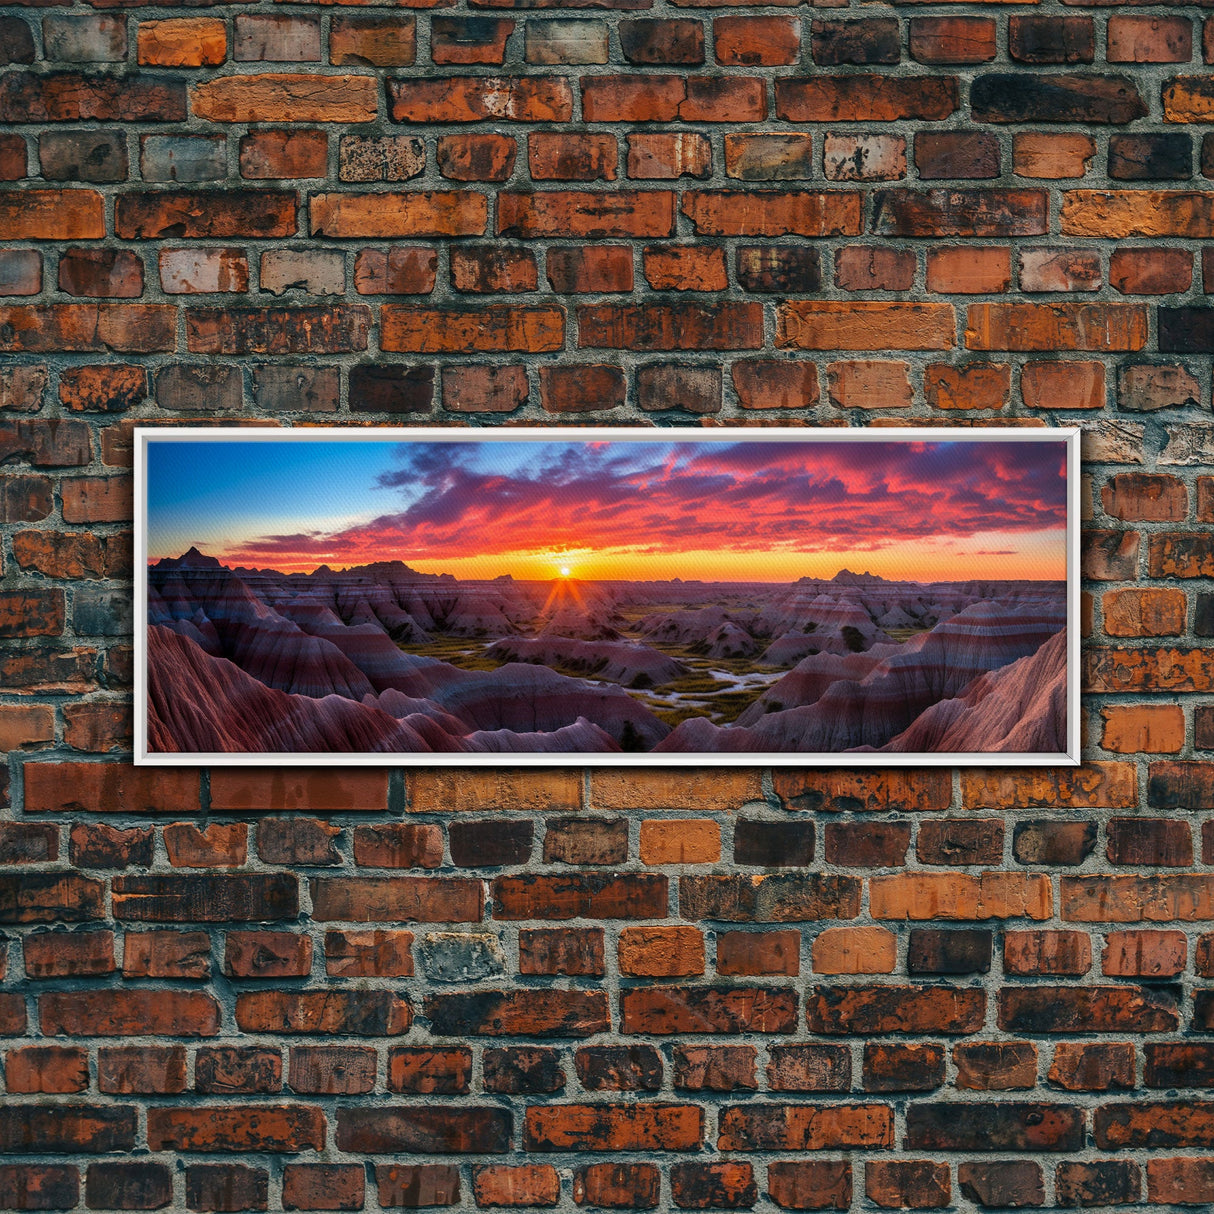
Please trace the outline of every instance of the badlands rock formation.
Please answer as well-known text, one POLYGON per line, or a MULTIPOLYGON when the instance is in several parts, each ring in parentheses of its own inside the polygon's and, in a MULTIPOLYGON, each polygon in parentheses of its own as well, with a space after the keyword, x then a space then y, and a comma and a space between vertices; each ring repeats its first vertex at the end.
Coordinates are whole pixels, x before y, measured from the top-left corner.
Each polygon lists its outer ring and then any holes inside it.
POLYGON ((882 749, 892 752, 1062 749, 1066 722, 1065 611, 1061 584, 891 583, 864 573, 798 581, 790 585, 686 582, 466 581, 418 572, 399 562, 301 574, 227 567, 193 549, 149 568, 149 743, 153 751, 417 752, 732 751, 795 753, 882 749))

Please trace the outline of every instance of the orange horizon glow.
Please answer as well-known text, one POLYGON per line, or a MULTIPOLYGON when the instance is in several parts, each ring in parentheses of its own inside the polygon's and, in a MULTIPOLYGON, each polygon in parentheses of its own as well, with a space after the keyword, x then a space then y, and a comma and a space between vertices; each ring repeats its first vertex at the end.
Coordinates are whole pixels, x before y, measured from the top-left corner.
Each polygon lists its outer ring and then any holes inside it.
POLYGON ((788 551, 739 552, 690 549, 680 552, 640 552, 631 549, 579 550, 575 558, 545 552, 519 552, 464 557, 411 559, 397 549, 374 555, 360 553, 358 561, 304 559, 261 562, 253 554, 236 551, 207 553, 228 567, 272 569, 285 574, 308 574, 325 565, 336 570, 382 561, 399 561, 422 575, 449 574, 459 580, 486 581, 505 575, 521 581, 666 581, 677 577, 685 581, 790 583, 804 577, 830 579, 842 570, 874 574, 889 581, 950 582, 981 580, 1063 581, 1066 577, 1066 555, 1055 535, 1043 532, 1031 545, 1020 535, 1021 550, 981 551, 983 544, 966 548, 954 540, 934 545, 930 540, 890 544, 880 549, 854 549, 828 553, 788 551))

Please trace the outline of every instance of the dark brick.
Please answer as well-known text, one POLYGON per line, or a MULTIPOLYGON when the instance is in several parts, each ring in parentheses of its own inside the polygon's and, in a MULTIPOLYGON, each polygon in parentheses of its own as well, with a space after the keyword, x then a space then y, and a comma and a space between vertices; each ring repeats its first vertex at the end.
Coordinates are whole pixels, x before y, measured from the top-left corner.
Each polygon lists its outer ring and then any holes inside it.
POLYGON ((394 364, 363 364, 351 368, 349 383, 349 408, 356 412, 427 413, 433 408, 434 385, 434 368, 430 366, 411 367, 394 364))
POLYGON ((1042 1169, 1039 1164, 1028 1160, 991 1162, 963 1162, 958 1167, 958 1179, 962 1194, 983 1207, 999 1209, 1043 1206, 1045 1201, 1042 1169))
POLYGON ((770 821, 752 818, 741 818, 734 825, 734 859, 737 864, 766 867, 806 867, 812 862, 814 854, 815 828, 813 822, 785 821, 770 821))
POLYGON ((267 1170, 236 1164, 199 1164, 186 1167, 185 1172, 186 1205, 190 1210, 231 1213, 248 1210, 263 1211, 267 1209, 269 1180, 267 1170))
POLYGON ((977 77, 971 87, 971 109, 974 120, 981 122, 1006 123, 1042 122, 1047 123, 1088 123, 1121 125, 1146 116, 1147 107, 1132 79, 1124 76, 987 73, 977 77))
POLYGON ((171 1203, 173 1195, 172 1172, 162 1164, 128 1160, 121 1163, 91 1163, 86 1171, 85 1200, 91 1209, 147 1210, 163 1208, 171 1203))
POLYGON ((1002 1150, 1075 1152, 1082 1148, 1084 1136, 1083 1110, 1072 1106, 1043 1103, 1019 1102, 976 1103, 941 1102, 910 1105, 907 1111, 905 1146, 911 1149, 951 1151, 981 1151, 1002 1150))
POLYGON ((911 930, 908 941, 907 968, 910 974, 959 974, 988 973, 991 965, 993 933, 980 929, 964 929, 944 930, 917 928, 911 930))
POLYGON ((811 24, 811 46, 814 62, 820 66, 876 64, 894 64, 899 62, 901 40, 898 20, 894 17, 862 20, 814 20, 811 24))
POLYGON ((819 252, 806 245, 780 245, 758 246, 740 245, 736 253, 736 268, 739 285, 744 289, 755 293, 790 294, 808 294, 820 291, 822 279, 819 252))
POLYGON ((1122 134, 1111 135, 1109 146, 1108 172, 1110 177, 1121 180, 1173 180, 1190 178, 1193 170, 1191 137, 1185 133, 1151 134, 1122 134))
POLYGON ((575 1054, 575 1065, 579 1080, 586 1090, 655 1091, 662 1086, 663 1066, 659 1052, 651 1045, 629 1045, 625 1046, 600 1046, 579 1048, 575 1054))
POLYGON ((560 1091, 566 1084, 566 1074, 560 1063, 560 1055, 556 1049, 511 1047, 486 1049, 482 1060, 485 1091, 510 1094, 534 1094, 560 1091))
POLYGON ((1095 56, 1094 22, 1091 17, 1025 16, 1014 15, 1009 20, 1009 53, 1014 60, 1032 64, 1092 63, 1095 56))
POLYGON ((530 858, 533 831, 532 822, 496 819, 470 822, 453 822, 448 830, 452 862, 459 867, 488 867, 523 864, 530 858))
POLYGON ((943 1047, 936 1044, 865 1044, 863 1059, 863 1086, 865 1091, 875 1092, 930 1091, 942 1086, 945 1079, 946 1056, 943 1047))

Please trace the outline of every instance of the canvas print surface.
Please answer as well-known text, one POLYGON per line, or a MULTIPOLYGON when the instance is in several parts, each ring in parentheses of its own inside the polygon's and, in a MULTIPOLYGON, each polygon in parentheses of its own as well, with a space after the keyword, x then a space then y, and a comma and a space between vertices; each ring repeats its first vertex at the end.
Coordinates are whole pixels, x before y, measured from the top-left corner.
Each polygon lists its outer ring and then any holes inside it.
POLYGON ((1065 759, 1075 751, 1069 589, 1073 584, 1072 434, 973 432, 652 431, 354 431, 238 432, 145 430, 138 432, 142 635, 139 743, 142 761, 263 761, 323 753, 363 761, 550 763, 568 755, 623 762, 789 761, 872 762, 1065 759))

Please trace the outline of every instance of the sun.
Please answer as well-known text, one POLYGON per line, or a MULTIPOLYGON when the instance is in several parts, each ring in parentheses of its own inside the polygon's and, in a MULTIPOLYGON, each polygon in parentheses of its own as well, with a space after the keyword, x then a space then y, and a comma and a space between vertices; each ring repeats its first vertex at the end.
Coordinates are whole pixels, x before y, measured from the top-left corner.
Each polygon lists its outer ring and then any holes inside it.
POLYGON ((571 576, 571 569, 567 566, 561 566, 559 569, 560 577, 567 578, 571 576))

